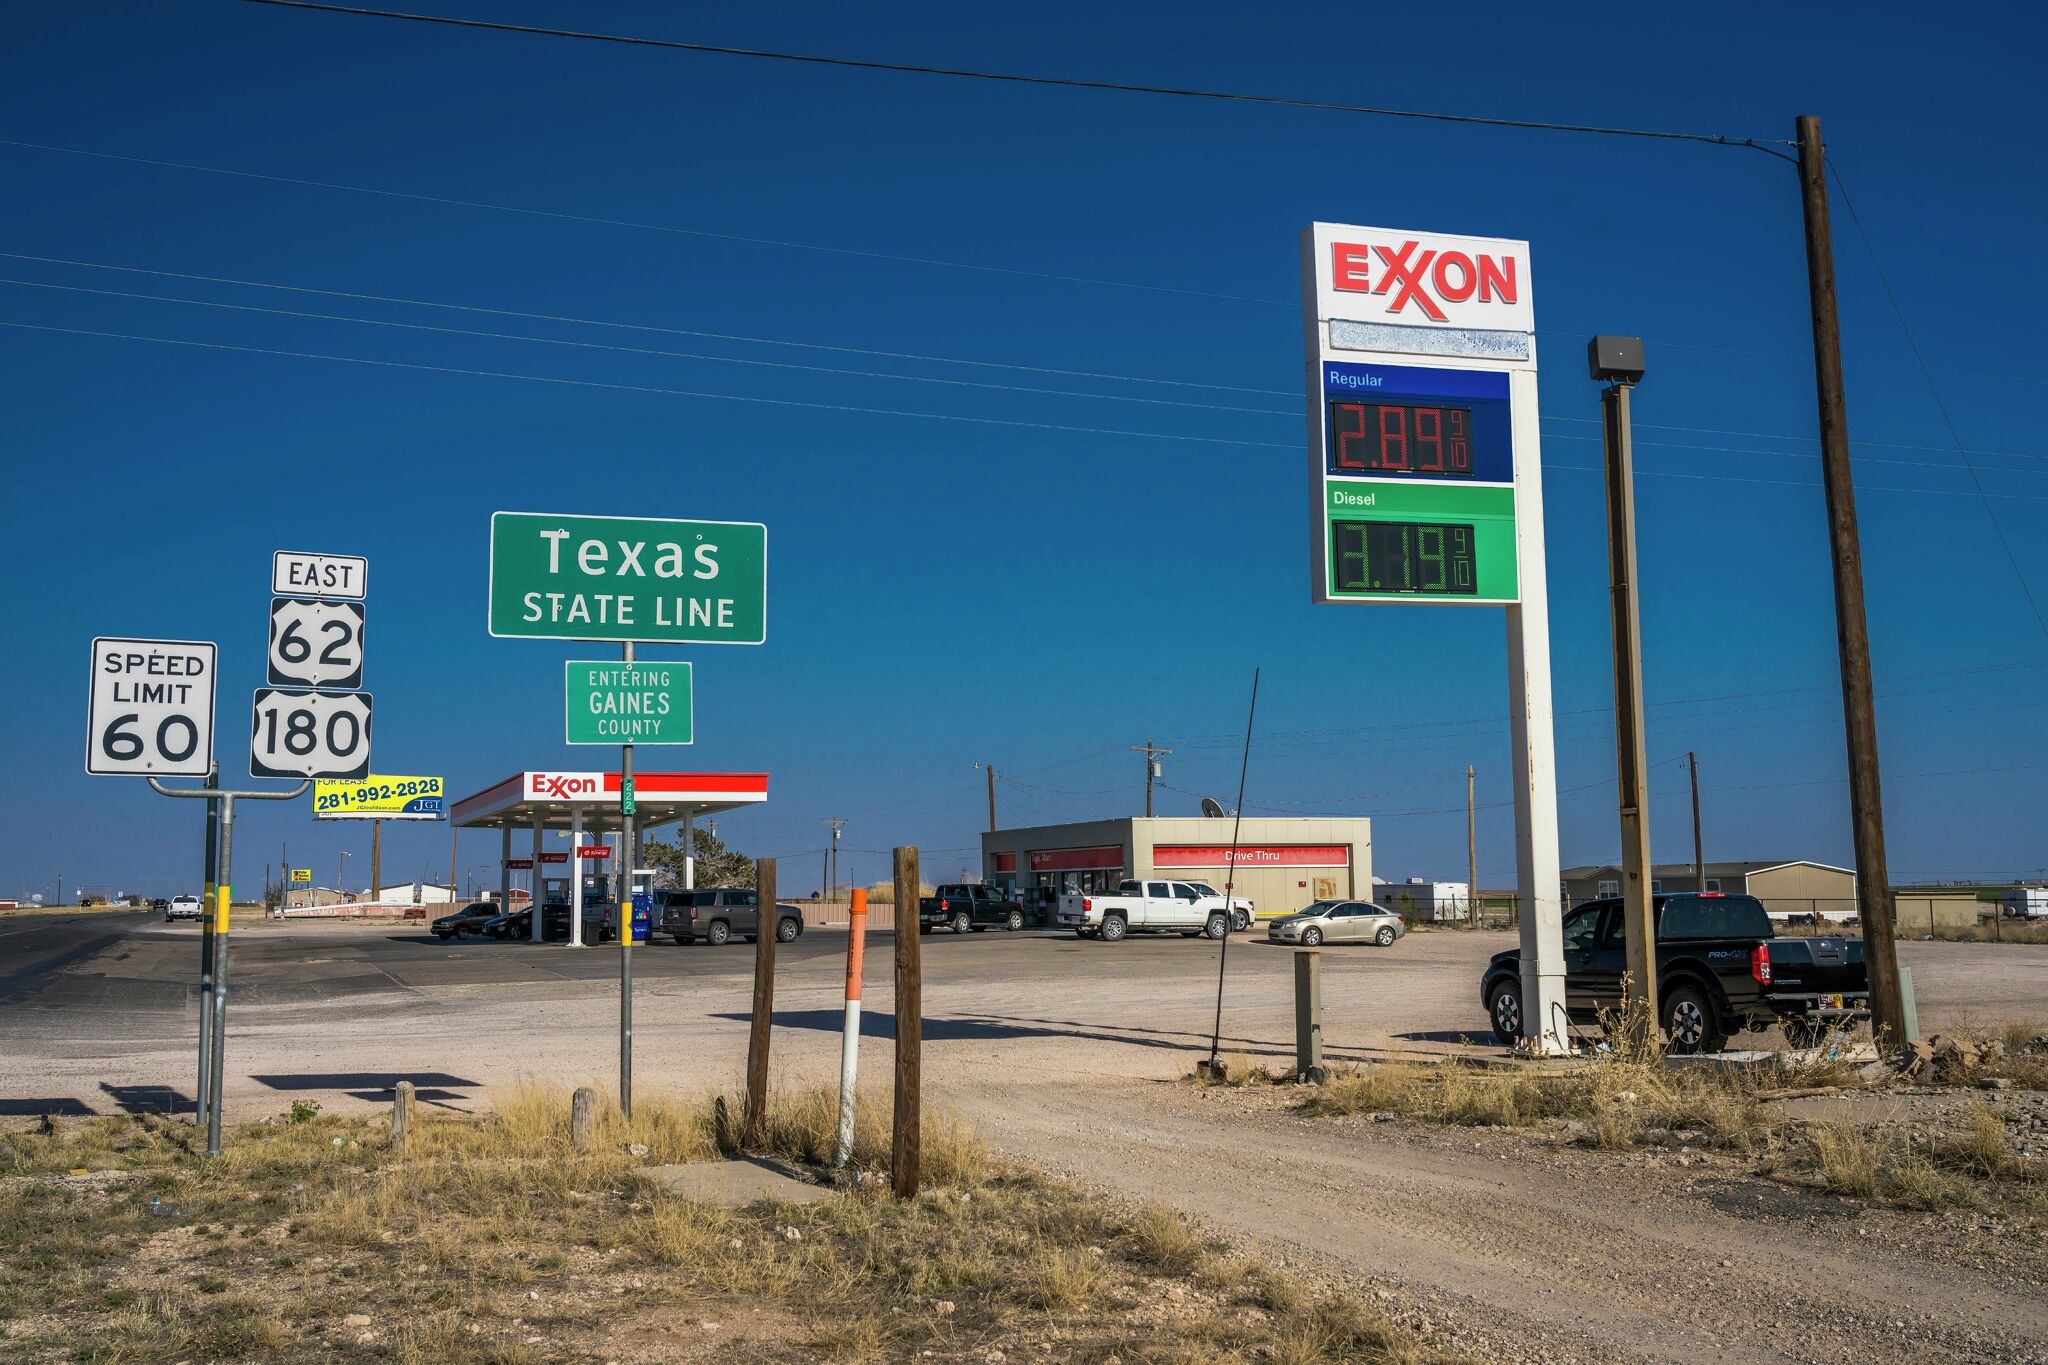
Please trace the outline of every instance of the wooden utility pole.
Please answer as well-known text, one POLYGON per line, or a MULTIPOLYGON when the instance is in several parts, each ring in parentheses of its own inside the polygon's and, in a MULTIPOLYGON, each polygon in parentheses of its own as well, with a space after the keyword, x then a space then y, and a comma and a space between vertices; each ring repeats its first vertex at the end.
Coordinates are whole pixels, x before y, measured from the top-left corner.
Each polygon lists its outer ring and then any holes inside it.
POLYGON ((1703 892, 1707 890, 1704 870, 1700 807, 1696 753, 1689 751, 1687 756, 1691 791, 1696 892, 1703 892))
POLYGON ((1153 812, 1153 786, 1157 772, 1157 758, 1173 753, 1171 749, 1156 748, 1148 738, 1144 746, 1134 745, 1128 746, 1131 751, 1144 753, 1145 757, 1145 817, 1150 818, 1153 812))
POLYGON ((1884 838, 1878 744, 1856 511, 1850 462, 1823 144, 1817 116, 1799 116, 1796 125, 1814 348, 1824 490, 1829 519, 1859 912, 1863 927, 1875 1033, 1882 1047, 1900 1048, 1906 1041, 1884 838))
POLYGON ((382 889, 381 866, 381 820, 373 820, 373 834, 370 890, 370 900, 375 901, 380 899, 382 889))
POLYGON ((1632 382, 1617 381, 1602 392, 1611 584, 1622 886, 1624 907, 1627 996, 1647 1006, 1646 1026, 1653 1031, 1660 1023, 1654 936, 1654 909, 1647 795, 1647 768, 1641 676, 1639 605, 1632 480, 1632 448, 1629 407, 1632 382))
POLYGON ((451 843, 449 871, 449 884, 451 908, 460 894, 457 878, 458 874, 458 861, 459 829, 451 819, 451 843))
POLYGON ((917 915, 921 886, 918 850, 913 846, 898 846, 893 850, 895 910, 895 1025, 896 1041, 892 1157, 892 1188, 899 1198, 913 1198, 919 1190, 921 1147, 921 946, 917 915))
POLYGON ((1467 764, 1468 826, 1468 914, 1475 927, 1480 926, 1477 877, 1476 872, 1476 777, 1474 765, 1467 764))
POLYGON ((976 763, 974 767, 985 770, 987 786, 988 829, 992 834, 997 828, 995 786, 996 774, 992 763, 976 763))
POLYGON ((747 1104, 743 1118, 742 1141, 744 1146, 759 1147, 765 1131, 778 920, 775 858, 757 860, 756 890, 757 902, 756 955, 747 1072, 747 1104))

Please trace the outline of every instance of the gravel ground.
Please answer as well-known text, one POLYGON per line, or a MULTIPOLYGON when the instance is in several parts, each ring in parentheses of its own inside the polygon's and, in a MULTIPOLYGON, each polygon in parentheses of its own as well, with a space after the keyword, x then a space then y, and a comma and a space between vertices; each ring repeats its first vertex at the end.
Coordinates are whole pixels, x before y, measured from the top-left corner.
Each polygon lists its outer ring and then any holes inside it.
MULTIPOLYGON (((1448 1348, 1495 1360, 1888 1360, 2048 1361, 2041 1219, 1886 1211, 1760 1179, 1740 1159, 1706 1152, 1606 1154, 1530 1133, 1297 1116, 1279 1091, 1196 1091, 1180 1080, 1208 1045, 1216 988, 1214 944, 1173 938, 1105 945, 1054 935, 991 934, 923 939, 926 1083, 931 1100, 965 1111, 1002 1147, 1116 1193, 1176 1202, 1221 1233, 1368 1295, 1448 1348)), ((228 1066, 230 1118, 257 1119, 307 1097, 336 1112, 386 1105, 395 1079, 415 1078, 423 1104, 478 1112, 492 1089, 522 1079, 611 1087, 616 1076, 618 951, 498 944, 444 945, 395 927, 294 923, 237 927, 228 1066)), ((196 934, 144 915, 12 920, 0 934, 0 1112, 20 1115, 190 1103, 196 934)), ((1414 934, 1392 947, 1325 951, 1326 1052, 1337 1062, 1455 1051, 1486 1025, 1475 995, 1481 965, 1511 934, 1414 934)), ((654 945, 636 953, 636 1083, 643 1093, 736 1086, 744 1063, 752 950, 654 945)), ((2048 946, 1902 942, 1927 1029, 1940 1031, 2040 1017, 2048 946)), ((778 1086, 836 1078, 845 935, 815 930, 780 954, 773 1072, 778 1086)), ((1226 1048, 1279 1062, 1292 1051, 1291 953, 1243 940, 1232 943, 1222 1031, 1226 1048)), ((890 941, 879 934, 869 948, 864 1075, 886 1085, 891 1036, 890 941)), ((1931 1095, 1882 1102, 1962 1105, 1968 1097, 1931 1095)))

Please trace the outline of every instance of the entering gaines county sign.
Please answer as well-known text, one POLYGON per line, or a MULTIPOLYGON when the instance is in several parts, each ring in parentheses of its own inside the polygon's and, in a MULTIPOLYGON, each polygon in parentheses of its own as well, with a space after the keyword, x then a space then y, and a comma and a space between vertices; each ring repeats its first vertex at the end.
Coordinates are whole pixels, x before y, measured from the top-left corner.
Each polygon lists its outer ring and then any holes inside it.
POLYGON ((746 523, 497 512, 492 516, 487 625, 492 636, 648 642, 763 644, 766 608, 765 525, 746 523))
POLYGON ((693 666, 687 662, 647 661, 565 661, 565 738, 567 744, 662 744, 685 745, 693 743, 693 666))

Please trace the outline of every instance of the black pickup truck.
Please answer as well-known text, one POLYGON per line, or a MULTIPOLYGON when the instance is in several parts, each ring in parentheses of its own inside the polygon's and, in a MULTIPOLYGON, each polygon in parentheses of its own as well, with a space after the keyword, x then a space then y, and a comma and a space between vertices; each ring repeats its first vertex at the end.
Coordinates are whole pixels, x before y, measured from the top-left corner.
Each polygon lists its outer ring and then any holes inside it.
POLYGON ((996 887, 972 884, 949 884, 938 887, 936 896, 921 898, 919 910, 919 931, 927 933, 938 927, 949 927, 954 933, 979 932, 992 926, 1018 931, 1026 925, 1026 915, 1021 903, 1007 899, 996 887))
MULTIPOLYGON (((1660 1022, 1673 1052, 1717 1052, 1734 1032, 1779 1024, 1794 1045, 1809 1045, 1829 1030, 1868 1018, 1868 985, 1861 939, 1776 937, 1763 904, 1752 896, 1702 892, 1654 896, 1660 1022)), ((1594 900, 1568 910, 1563 921, 1566 1003, 1571 1022, 1589 1024, 1620 1006, 1627 958, 1622 900, 1594 900)), ((1482 978, 1481 995, 1499 1042, 1512 1043, 1524 1030, 1519 954, 1510 950, 1491 959, 1482 978)))

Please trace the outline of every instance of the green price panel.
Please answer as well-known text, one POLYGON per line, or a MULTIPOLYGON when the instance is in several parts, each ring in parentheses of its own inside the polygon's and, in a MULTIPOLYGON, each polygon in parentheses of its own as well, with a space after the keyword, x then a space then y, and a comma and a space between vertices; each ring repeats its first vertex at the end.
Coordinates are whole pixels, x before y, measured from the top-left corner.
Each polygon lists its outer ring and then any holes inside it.
POLYGON ((1417 482, 1387 483, 1348 480, 1329 484, 1326 529, 1329 597, 1333 600, 1431 600, 1458 603, 1515 601, 1518 595, 1513 488, 1454 486, 1417 482))

